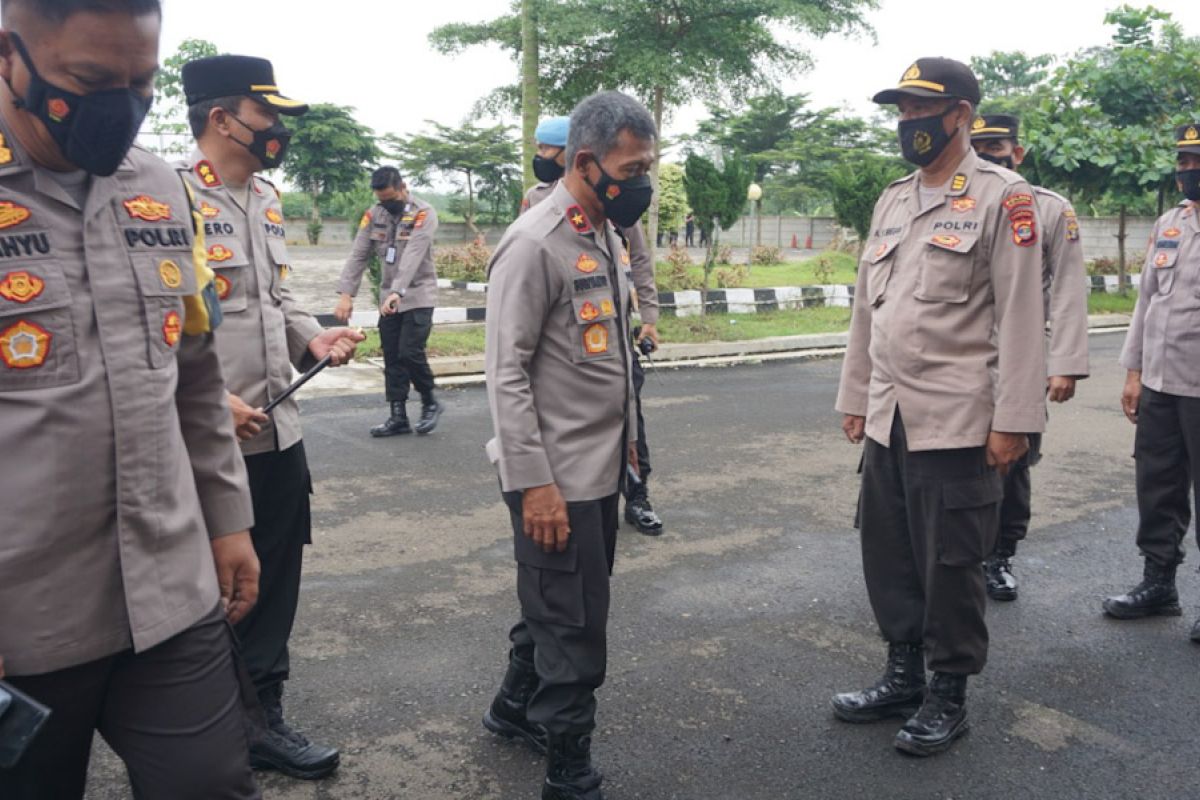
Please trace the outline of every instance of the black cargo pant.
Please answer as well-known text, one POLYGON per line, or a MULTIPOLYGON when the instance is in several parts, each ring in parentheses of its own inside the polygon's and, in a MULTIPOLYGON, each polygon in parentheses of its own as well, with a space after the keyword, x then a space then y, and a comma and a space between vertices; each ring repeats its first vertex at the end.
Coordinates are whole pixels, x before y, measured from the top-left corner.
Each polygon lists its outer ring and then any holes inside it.
POLYGON ((1042 434, 1029 434, 1029 452, 1012 466, 1004 479, 1004 497, 1001 505, 999 534, 994 554, 999 557, 1010 558, 1016 554, 1018 543, 1026 538, 1031 517, 1031 495, 1032 491, 1031 468, 1039 463, 1041 455, 1042 434))
POLYGON ((641 398, 642 389, 645 382, 645 373, 635 344, 633 348, 632 377, 635 399, 637 422, 637 440, 636 445, 640 485, 626 479, 624 483, 624 493, 627 500, 647 497, 648 480, 652 471, 641 398))
POLYGON ((429 402, 433 398, 434 378, 426 354, 426 345, 432 330, 433 308, 421 308, 380 317, 379 330, 385 365, 385 383, 386 399, 390 402, 405 402, 408 398, 410 385, 415 388, 424 402, 429 402))
POLYGON ((897 643, 924 643, 928 669, 949 673, 978 674, 986 663, 988 634, 984 618, 986 599, 982 560, 993 549, 997 536, 1002 485, 1001 475, 987 465, 985 447, 915 452, 909 452, 900 411, 896 410, 888 448, 868 439, 864 450, 859 514, 864 570, 870 601, 884 639, 897 643))
POLYGON ((610 597, 609 582, 614 561, 618 523, 618 494, 598 500, 567 503, 571 534, 566 552, 544 553, 523 531, 521 492, 504 492, 504 499, 509 508, 513 526, 521 620, 509 631, 513 652, 519 657, 534 664, 540 682, 527 707, 527 719, 544 726, 551 734, 586 733, 594 729, 596 703, 594 693, 604 682, 606 670, 606 631, 610 597))
POLYGON ((251 535, 261 566, 258 602, 236 627, 244 660, 256 687, 262 692, 288 679, 290 667, 288 644, 298 606, 304 545, 311 543, 310 478, 303 442, 299 442, 286 450, 246 456, 255 520, 251 535))
POLYGON ((1192 518, 1190 493, 1200 499, 1200 399, 1162 393, 1143 386, 1139 407, 1135 438, 1136 486, 1139 514, 1137 545, 1147 560, 1161 567, 1174 567, 1184 561, 1183 541, 1192 518))
POLYGON ((76 800, 83 799, 94 731, 98 732, 125 763, 136 800, 236 800, 261 798, 250 771, 248 756, 247 711, 255 703, 252 690, 239 681, 232 634, 219 608, 191 628, 155 647, 138 654, 130 651, 44 675, 8 677, 11 683, 52 709, 52 715, 14 770, 0 770, 0 798, 7 800, 76 800))

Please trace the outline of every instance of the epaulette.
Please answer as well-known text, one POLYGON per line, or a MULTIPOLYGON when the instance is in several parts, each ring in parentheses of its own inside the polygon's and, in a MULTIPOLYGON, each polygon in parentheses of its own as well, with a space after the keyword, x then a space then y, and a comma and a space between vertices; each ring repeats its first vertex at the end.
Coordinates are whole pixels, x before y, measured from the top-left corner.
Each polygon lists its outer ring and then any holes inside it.
POLYGON ((1016 172, 984 160, 979 158, 979 162, 976 167, 977 172, 993 175, 1001 179, 1005 185, 1011 185, 1025 181, 1024 179, 1016 172))

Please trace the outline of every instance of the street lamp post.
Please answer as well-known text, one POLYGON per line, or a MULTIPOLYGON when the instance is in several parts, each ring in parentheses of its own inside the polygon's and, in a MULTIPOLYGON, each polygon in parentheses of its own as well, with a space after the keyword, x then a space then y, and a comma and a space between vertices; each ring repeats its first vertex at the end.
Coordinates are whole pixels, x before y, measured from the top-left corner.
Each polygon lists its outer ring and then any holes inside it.
POLYGON ((755 240, 754 245, 759 248, 762 244, 761 237, 761 227, 762 223, 761 214, 761 199, 763 195, 763 189, 756 183, 751 183, 748 188, 747 193, 747 198, 752 204, 752 213, 755 218, 755 240))

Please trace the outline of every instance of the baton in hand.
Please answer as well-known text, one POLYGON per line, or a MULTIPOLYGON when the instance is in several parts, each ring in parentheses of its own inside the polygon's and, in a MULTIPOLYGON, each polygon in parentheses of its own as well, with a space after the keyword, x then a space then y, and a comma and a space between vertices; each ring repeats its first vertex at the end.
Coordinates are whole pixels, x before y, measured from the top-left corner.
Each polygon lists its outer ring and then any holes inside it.
POLYGON ((306 383, 330 364, 332 360, 332 353, 325 356, 286 389, 278 396, 269 402, 263 409, 263 413, 270 414, 278 405, 289 397, 306 383))

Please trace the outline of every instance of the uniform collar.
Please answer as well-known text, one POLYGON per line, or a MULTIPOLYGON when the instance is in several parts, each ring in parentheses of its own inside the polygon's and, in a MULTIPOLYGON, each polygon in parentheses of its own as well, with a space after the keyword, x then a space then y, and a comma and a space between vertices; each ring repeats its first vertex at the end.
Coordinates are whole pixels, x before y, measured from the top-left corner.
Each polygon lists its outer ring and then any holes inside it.
POLYGON ((613 227, 610 222, 606 221, 600 235, 593 235, 598 233, 583 208, 566 187, 562 180, 556 182, 551 193, 547 199, 563 217, 568 225, 579 235, 592 238, 594 242, 608 253, 612 250, 608 237, 609 229, 613 227))
MULTIPOLYGON (((980 161, 973 149, 967 151, 959 163, 949 182, 946 186, 945 198, 956 198, 964 196, 967 192, 976 174, 980 161)), ((905 202, 909 203, 914 212, 914 216, 921 216, 944 206, 945 200, 940 204, 935 204, 919 209, 917 194, 921 189, 921 178, 919 170, 911 175, 906 187, 904 196, 905 202)))

